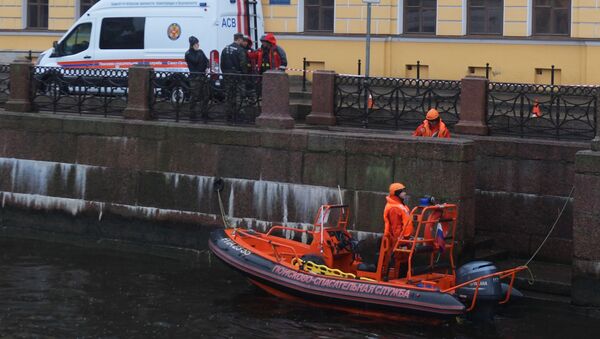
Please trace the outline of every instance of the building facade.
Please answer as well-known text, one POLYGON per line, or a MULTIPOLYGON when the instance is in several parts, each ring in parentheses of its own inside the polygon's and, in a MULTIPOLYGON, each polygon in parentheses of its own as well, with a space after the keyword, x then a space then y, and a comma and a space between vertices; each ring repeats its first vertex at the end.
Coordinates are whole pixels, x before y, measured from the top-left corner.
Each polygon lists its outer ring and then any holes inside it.
MULTIPOLYGON (((417 68, 421 78, 437 79, 459 79, 467 75, 483 75, 487 74, 492 81, 550 83, 552 78, 556 84, 600 84, 600 67, 594 67, 600 55, 600 2, 594 0, 382 0, 372 6, 371 30, 372 34, 370 72, 371 76, 402 77, 417 77, 417 68)), ((305 57, 309 69, 330 69, 340 73, 355 74, 360 70, 364 74, 367 5, 360 0, 262 0, 266 31, 275 33, 288 55, 290 67, 300 69, 305 57)), ((0 5, 0 50, 27 51, 44 51, 67 30, 75 20, 97 0, 1 0, 0 5)))

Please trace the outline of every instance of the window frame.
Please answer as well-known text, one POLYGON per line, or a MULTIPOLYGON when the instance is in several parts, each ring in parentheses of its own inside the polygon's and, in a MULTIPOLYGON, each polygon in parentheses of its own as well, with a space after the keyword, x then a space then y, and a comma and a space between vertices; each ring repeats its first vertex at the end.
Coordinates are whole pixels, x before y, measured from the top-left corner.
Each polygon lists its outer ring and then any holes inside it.
POLYGON ((90 8, 98 2, 101 0, 79 0, 77 1, 78 11, 79 17, 83 16, 90 8), (85 9, 84 11, 84 7, 85 5, 85 9))
MULTIPOLYGON (((434 28, 432 32, 428 31, 423 31, 423 23, 422 12, 424 8, 429 8, 431 7, 419 6, 409 6, 411 7, 420 7, 419 14, 419 32, 412 32, 408 30, 408 26, 409 22, 408 17, 408 11, 409 5, 407 0, 404 0, 402 9, 403 11, 402 15, 403 23, 402 22, 403 28, 403 33, 406 34, 431 35, 437 35, 437 0, 435 0, 435 4, 432 8, 434 9, 434 28)), ((425 0, 419 0, 421 2, 425 0)))
POLYGON ((49 25, 49 0, 26 0, 26 23, 25 27, 28 29, 48 29, 49 25), (31 7, 37 7, 37 10, 35 18, 31 13, 31 7), (44 7, 46 8, 46 17, 44 18, 40 10, 44 7), (32 25, 32 23, 35 19, 35 25, 32 25), (41 24, 45 22, 45 25, 41 24))
POLYGON ((317 5, 312 5, 307 4, 308 0, 305 0, 303 5, 304 15, 304 32, 317 33, 334 33, 335 29, 335 0, 332 1, 332 5, 328 5, 326 6, 321 3, 324 1, 330 1, 328 0, 316 0, 320 3, 317 5), (314 7, 318 8, 319 12, 319 29, 310 29, 308 23, 307 7, 314 7), (332 25, 331 29, 324 29, 322 28, 324 21, 323 19, 324 15, 324 9, 330 9, 332 14, 332 25))
POLYGON ((467 0, 467 35, 475 35, 498 36, 502 36, 504 31, 504 0, 498 0, 501 2, 499 8, 501 9, 500 24, 500 32, 490 32, 490 26, 488 21, 489 15, 488 16, 489 11, 489 7, 487 6, 487 2, 492 0, 484 0, 486 3, 483 7, 485 11, 485 16, 484 20, 486 23, 485 28, 485 32, 473 32, 471 27, 472 19, 471 21, 472 15, 471 8, 472 0, 467 0))
MULTIPOLYGON (((571 31, 572 5, 572 0, 568 0, 568 4, 566 8, 567 12, 567 19, 566 17, 567 25, 567 29, 566 33, 558 33, 554 32, 555 27, 553 26, 554 24, 553 17, 555 9, 552 5, 548 6, 542 6, 536 5, 537 0, 532 0, 532 9, 531 16, 532 14, 531 22, 532 26, 531 31, 533 36, 542 36, 565 37, 571 37, 571 31), (550 23, 550 33, 541 33, 536 31, 536 25, 537 21, 536 10, 539 7, 550 7, 550 18, 548 19, 550 23)), ((555 0, 550 0, 553 4, 555 0)))

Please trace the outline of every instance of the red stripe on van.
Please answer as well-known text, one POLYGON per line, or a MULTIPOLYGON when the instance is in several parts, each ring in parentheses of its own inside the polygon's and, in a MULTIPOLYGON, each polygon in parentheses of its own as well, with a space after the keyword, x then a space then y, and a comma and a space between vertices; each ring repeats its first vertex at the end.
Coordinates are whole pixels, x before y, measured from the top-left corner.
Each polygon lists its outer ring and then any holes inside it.
POLYGON ((236 1, 237 7, 237 29, 238 33, 242 32, 242 24, 241 20, 242 16, 241 4, 242 0, 238 0, 236 1))

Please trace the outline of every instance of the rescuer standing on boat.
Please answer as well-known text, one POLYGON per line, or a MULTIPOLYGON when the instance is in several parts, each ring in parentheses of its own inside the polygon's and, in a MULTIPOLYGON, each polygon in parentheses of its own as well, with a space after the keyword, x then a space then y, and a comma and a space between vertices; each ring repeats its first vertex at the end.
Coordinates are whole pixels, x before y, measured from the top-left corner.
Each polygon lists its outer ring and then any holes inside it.
POLYGON ((401 183, 392 183, 389 188, 389 194, 386 198, 387 203, 384 209, 383 216, 385 224, 385 233, 390 234, 394 243, 397 238, 406 238, 410 237, 413 231, 413 224, 410 218, 410 210, 405 204, 406 195, 405 186, 401 183))
POLYGON ((413 134, 413 136, 435 137, 444 138, 450 138, 450 134, 446 126, 440 117, 439 113, 436 109, 432 108, 426 113, 426 118, 421 125, 417 128, 413 134))

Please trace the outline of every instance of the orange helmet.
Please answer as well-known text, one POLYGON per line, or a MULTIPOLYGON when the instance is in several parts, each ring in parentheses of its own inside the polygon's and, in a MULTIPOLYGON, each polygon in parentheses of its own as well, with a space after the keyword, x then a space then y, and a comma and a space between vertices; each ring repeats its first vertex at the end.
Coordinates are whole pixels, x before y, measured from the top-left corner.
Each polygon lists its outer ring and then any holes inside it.
POLYGON ((401 183, 392 183, 389 187, 389 196, 394 196, 395 192, 399 190, 403 190, 405 189, 405 185, 401 183))
POLYGON ((439 113, 436 109, 432 108, 427 112, 426 117, 427 120, 435 120, 439 118, 439 113))

